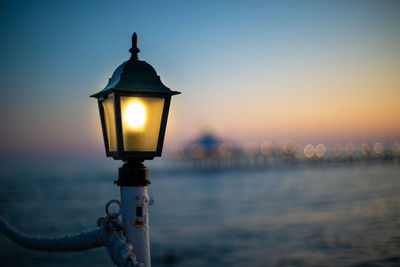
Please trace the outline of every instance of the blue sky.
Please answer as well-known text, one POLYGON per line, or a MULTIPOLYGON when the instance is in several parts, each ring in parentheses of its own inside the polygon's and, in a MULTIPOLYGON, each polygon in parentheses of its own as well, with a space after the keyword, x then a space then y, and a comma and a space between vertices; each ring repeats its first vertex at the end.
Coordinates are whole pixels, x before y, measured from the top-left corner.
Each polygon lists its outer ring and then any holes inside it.
POLYGON ((89 95, 103 88, 115 68, 129 57, 130 37, 135 30, 139 37, 140 58, 154 66, 166 86, 184 93, 173 99, 165 145, 186 142, 204 131, 214 132, 224 138, 238 141, 289 138, 305 141, 377 140, 399 138, 400 100, 400 34, 399 3, 395 1, 0 1, 0 32, 2 37, 0 55, 1 81, 0 117, 2 128, 0 146, 9 155, 28 158, 40 154, 46 159, 55 154, 67 157, 104 157, 96 103, 89 95))

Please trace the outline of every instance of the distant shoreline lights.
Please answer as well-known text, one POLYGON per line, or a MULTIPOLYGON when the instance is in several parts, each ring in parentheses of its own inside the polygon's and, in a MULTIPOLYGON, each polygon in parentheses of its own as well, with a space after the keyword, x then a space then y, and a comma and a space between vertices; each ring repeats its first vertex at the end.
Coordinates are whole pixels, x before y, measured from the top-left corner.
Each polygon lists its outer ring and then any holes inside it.
POLYGON ((331 145, 321 144, 323 143, 313 144, 309 143, 304 145, 296 142, 290 139, 285 141, 277 141, 267 140, 260 143, 254 142, 249 142, 242 144, 235 144, 232 142, 220 142, 209 146, 199 143, 191 144, 185 147, 181 146, 174 146, 167 151, 167 157, 174 160, 183 159, 201 160, 202 159, 209 159, 250 158, 280 158, 284 161, 290 159, 295 159, 299 161, 316 160, 344 160, 355 159, 359 160, 376 159, 386 157, 400 158, 400 142, 398 141, 391 143, 384 143, 379 141, 373 142, 354 143, 350 142, 342 144, 338 143, 331 145))

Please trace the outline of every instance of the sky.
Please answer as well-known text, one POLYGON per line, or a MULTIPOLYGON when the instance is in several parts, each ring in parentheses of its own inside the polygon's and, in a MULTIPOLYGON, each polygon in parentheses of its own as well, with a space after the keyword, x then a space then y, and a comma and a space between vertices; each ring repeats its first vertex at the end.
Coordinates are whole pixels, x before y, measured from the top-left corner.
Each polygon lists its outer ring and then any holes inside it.
POLYGON ((0 76, 0 116, 2 157, 13 161, 37 159, 63 159, 105 158, 96 101, 88 96, 104 88, 114 69, 130 57, 129 51, 132 32, 138 33, 139 58, 151 64, 157 71, 166 86, 183 93, 172 98, 165 143, 166 147, 185 143, 205 132, 211 132, 224 139, 237 142, 260 141, 267 139, 293 139, 299 142, 387 141, 400 139, 400 5, 398 1, 19 1, 1 1, 0 2, 0 76))

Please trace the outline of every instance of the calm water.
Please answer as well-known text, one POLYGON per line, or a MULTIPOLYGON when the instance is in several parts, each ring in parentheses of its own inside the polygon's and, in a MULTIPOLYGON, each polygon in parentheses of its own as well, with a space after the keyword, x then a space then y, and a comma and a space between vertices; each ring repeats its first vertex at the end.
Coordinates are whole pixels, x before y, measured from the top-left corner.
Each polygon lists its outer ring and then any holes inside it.
MULTIPOLYGON (((150 208, 151 248, 153 266, 389 266, 400 266, 400 164, 383 165, 298 167, 286 169, 247 171, 201 172, 182 172, 177 174, 156 172, 150 173, 152 182, 149 191, 156 203, 150 208)), ((104 204, 110 199, 119 197, 119 188, 112 184, 117 171, 100 173, 73 172, 44 175, 25 173, 2 175, 0 182, 0 214, 17 227, 28 234, 43 235, 59 235, 76 232, 95 227, 97 218, 104 215, 104 204)), ((20 248, 0 234, 0 266, 84 266, 113 266, 104 248, 78 253, 48 253, 32 251, 20 248)))

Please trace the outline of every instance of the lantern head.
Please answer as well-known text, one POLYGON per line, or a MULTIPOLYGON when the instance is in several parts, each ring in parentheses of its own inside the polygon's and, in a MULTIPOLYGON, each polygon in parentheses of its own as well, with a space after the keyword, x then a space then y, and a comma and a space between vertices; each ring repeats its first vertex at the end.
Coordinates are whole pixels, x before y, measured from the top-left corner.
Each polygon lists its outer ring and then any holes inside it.
POLYGON ((137 36, 135 32, 132 37, 132 47, 129 51, 132 53, 131 58, 123 63, 115 70, 106 87, 98 93, 90 95, 98 100, 99 111, 106 153, 108 157, 125 161, 140 161, 152 159, 161 156, 169 109, 172 94, 173 95, 181 93, 171 90, 163 84, 153 67, 144 61, 140 61, 137 54, 141 51, 137 48, 137 36))

